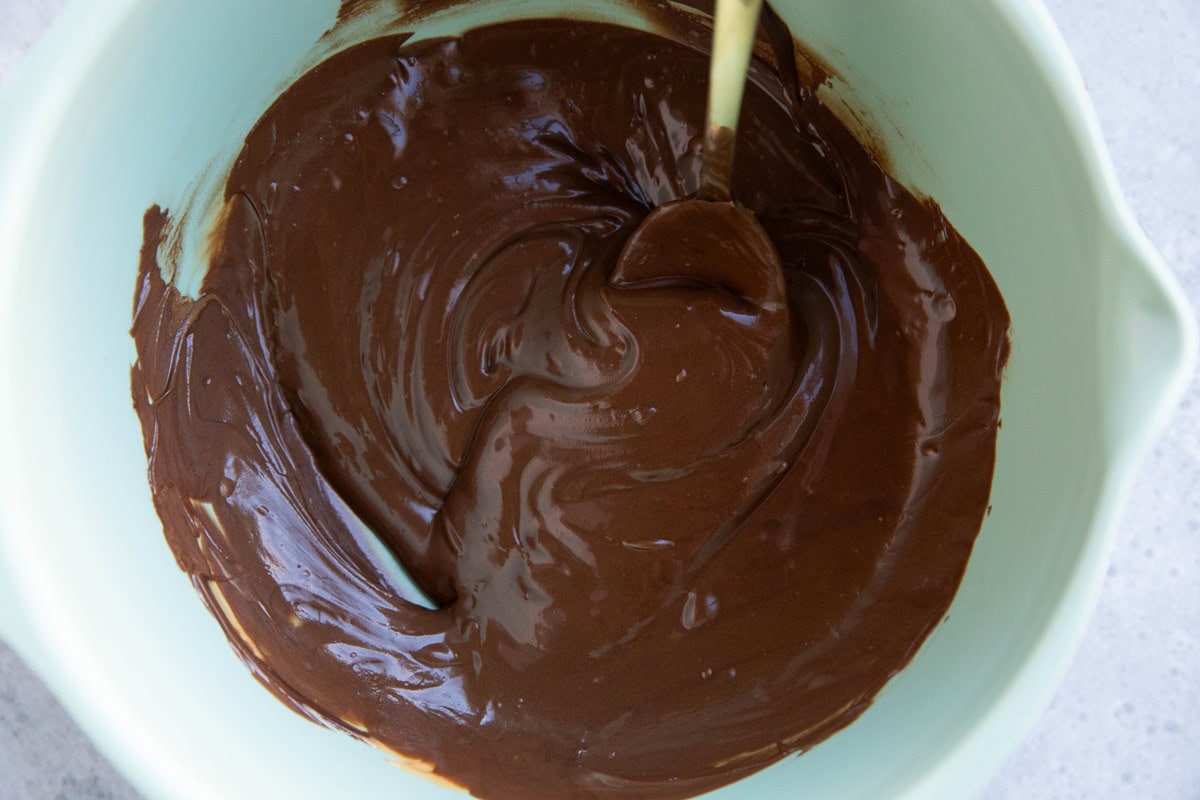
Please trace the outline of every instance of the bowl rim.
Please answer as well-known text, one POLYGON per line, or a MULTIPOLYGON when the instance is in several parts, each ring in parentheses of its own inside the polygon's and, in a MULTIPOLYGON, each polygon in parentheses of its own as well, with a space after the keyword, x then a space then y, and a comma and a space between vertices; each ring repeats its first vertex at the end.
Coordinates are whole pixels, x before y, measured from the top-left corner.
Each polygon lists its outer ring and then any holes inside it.
MULTIPOLYGON (((980 788, 1033 726, 1065 675, 1096 603, 1119 518, 1140 461, 1170 419, 1191 378, 1198 356, 1197 323, 1178 281, 1140 228, 1120 188, 1093 106, 1066 43, 1041 0, 988 0, 999 12, 1053 97, 1062 129, 1083 165, 1100 220, 1123 252, 1129 269, 1144 276, 1148 290, 1158 296, 1170 324, 1161 335, 1176 357, 1171 367, 1154 376, 1159 386, 1149 392, 1136 420, 1115 442, 1101 471, 1100 500, 1092 510, 1088 537, 1042 633, 1025 662, 994 695, 988 708, 956 746, 942 753, 934 767, 898 793, 904 797, 963 796, 965 788, 980 788)), ((21 198, 30 196, 57 130, 93 65, 143 0, 69 0, 49 30, 0 91, 0 231, 0 302, 9 302, 25 212, 21 198)), ((155 766, 157 746, 147 736, 135 736, 119 703, 98 697, 81 660, 70 657, 75 645, 51 626, 34 624, 41 614, 36 583, 19 569, 23 546, 16 532, 24 527, 7 476, 19 467, 0 450, 0 635, 25 659, 97 745, 141 791, 150 796, 186 795, 173 772, 155 766)), ((6 365, 9 344, 0 325, 0 374, 12 374, 6 365)), ((0 419, 10 419, 8 391, 0 385, 0 419)))

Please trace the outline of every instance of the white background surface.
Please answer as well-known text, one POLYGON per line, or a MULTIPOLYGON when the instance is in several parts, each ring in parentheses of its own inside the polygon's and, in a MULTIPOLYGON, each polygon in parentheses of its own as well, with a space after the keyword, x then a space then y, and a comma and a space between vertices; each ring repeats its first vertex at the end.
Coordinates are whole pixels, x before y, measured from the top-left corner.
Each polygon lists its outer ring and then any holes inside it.
MULTIPOLYGON (((1170 429, 1143 466, 1123 521, 1099 605, 1071 670, 1046 715, 984 793, 983 800, 1105 799, 1200 800, 1200 382, 1194 382, 1170 429)), ((1047 0, 1091 91, 1123 187, 1141 224, 1179 277, 1194 308, 1200 306, 1200 0, 1047 0)), ((0 800, 136 800, 137 796, 106 764, 32 674, 0 642, 0 800)), ((52 19, 63 0, 0 0, 0 83, 52 19)))

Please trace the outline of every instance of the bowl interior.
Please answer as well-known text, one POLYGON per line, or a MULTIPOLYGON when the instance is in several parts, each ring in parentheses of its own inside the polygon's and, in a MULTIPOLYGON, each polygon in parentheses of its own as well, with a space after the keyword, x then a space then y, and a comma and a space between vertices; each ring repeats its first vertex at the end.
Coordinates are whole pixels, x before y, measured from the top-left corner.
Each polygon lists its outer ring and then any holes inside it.
MULTIPOLYGON (((313 46, 336 19, 338 0, 210 0, 204 3, 133 1, 46 136, 35 190, 15 210, 11 290, 0 300, 6 374, 21 376, 0 392, 8 496, 0 534, 0 561, 9 561, 31 636, 21 645, 101 744, 148 794, 178 797, 443 797, 451 793, 394 769, 376 752, 296 718, 260 688, 237 661, 170 557, 149 498, 141 436, 128 393, 134 350, 128 332, 143 213, 152 203, 179 209, 198 186, 220 180, 244 135, 281 88, 336 41, 313 46)), ((1158 387, 1183 356, 1175 313, 1101 196, 1105 188, 1080 147, 1079 124, 1066 110, 1038 17, 1019 2, 861 4, 830 0, 776 2, 795 32, 840 74, 831 91, 877 130, 902 180, 936 199, 990 267, 1013 313, 1013 350, 1005 390, 993 505, 950 616, 860 721, 812 751, 717 793, 724 799, 794 797, 965 796, 988 776, 1049 691, 1069 651, 1098 576, 1124 446, 1143 429, 1128 420, 1158 398, 1130 388, 1129 355, 1116 350, 1130 327, 1142 330, 1140 343, 1166 343, 1143 369, 1158 387)), ((635 21, 628 6, 595 0, 588 3, 498 2, 457 12, 426 33, 450 32, 489 17, 534 16, 570 5, 577 14, 635 21)), ((77 7, 74 35, 88 34, 77 7)))

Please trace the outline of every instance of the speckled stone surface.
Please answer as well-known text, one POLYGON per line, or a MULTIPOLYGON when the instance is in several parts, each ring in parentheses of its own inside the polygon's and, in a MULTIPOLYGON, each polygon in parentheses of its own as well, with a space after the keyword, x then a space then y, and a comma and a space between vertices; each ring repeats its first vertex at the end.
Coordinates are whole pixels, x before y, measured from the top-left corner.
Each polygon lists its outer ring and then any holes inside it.
MULTIPOLYGON (((1200 383, 1194 383, 1166 435, 1143 465, 1123 520, 1100 601, 1074 664, 1048 711, 983 794, 983 800, 1107 799, 1200 800, 1200 383)), ((1095 103, 1123 187, 1141 224, 1179 277, 1194 308, 1200 305, 1200 0, 1046 0, 1080 66, 1095 103)), ((0 800, 135 800, 138 796, 103 760, 34 676, 0 643, 0 800)), ((13 68, 62 4, 62 0, 0 0, 0 81, 13 68)))

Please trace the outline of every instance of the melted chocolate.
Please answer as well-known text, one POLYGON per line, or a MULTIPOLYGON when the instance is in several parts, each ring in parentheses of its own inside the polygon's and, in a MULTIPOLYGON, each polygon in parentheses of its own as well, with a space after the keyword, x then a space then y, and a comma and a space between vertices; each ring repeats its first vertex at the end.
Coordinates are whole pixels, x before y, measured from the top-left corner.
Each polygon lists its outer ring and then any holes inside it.
POLYGON ((227 182, 225 211, 200 295, 190 299, 165 282, 156 255, 171 223, 159 208, 148 211, 134 320, 134 401, 144 429, 154 499, 172 549, 242 658, 268 688, 300 712, 393 752, 403 764, 487 798, 686 797, 720 786, 815 744, 854 720, 948 611, 988 504, 1009 318, 983 263, 936 209, 896 184, 807 88, 779 78, 796 70, 755 63, 740 137, 733 194, 750 210, 686 200, 698 189, 707 35, 699 20, 680 14, 671 38, 606 25, 563 21, 515 22, 406 46, 403 37, 375 39, 336 55, 297 81, 260 120, 227 182), (439 605, 435 611, 406 600, 392 561, 396 558, 439 605))

